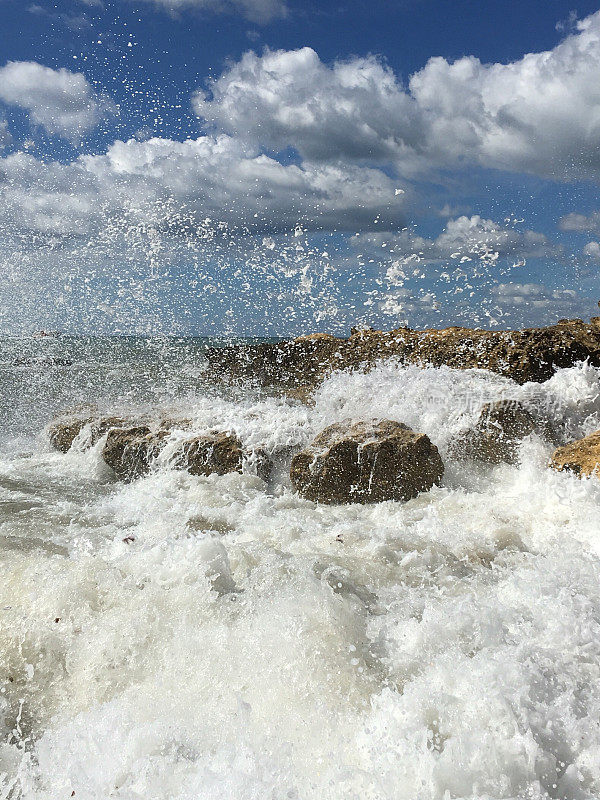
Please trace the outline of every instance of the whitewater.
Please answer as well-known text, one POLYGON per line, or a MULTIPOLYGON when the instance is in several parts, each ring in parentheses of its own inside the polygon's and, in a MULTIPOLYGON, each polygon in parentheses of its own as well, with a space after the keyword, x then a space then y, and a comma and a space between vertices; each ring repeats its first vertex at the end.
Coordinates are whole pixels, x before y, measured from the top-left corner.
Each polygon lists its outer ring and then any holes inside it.
POLYGON ((521 443, 518 465, 486 466, 451 460, 448 447, 457 432, 476 419, 483 402, 505 396, 546 412, 565 440, 600 429, 600 371, 584 364, 557 371, 547 383, 522 385, 485 371, 423 368, 384 362, 369 372, 333 373, 315 393, 314 406, 254 386, 223 386, 204 373, 205 339, 52 337, 0 340, 0 798, 106 800, 429 800, 513 798, 587 800, 600 797, 600 482, 548 469, 552 446, 533 434, 521 443), (291 457, 328 424, 345 419, 394 419, 430 436, 447 466, 442 484, 406 503, 336 506, 316 505, 294 494, 287 475, 291 457), (102 442, 87 450, 81 436, 66 456, 51 449, 44 429, 58 410, 92 402, 102 411, 186 416, 198 433, 216 427, 235 432, 246 445, 268 451, 276 467, 268 484, 251 472, 196 478, 158 458, 146 478, 118 483, 100 457, 102 442))

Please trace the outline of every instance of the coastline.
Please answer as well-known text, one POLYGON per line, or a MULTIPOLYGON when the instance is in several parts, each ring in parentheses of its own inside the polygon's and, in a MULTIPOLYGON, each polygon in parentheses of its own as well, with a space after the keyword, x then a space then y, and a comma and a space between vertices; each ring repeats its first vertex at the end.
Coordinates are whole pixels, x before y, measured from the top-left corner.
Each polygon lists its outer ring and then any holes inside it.
POLYGON ((600 366, 600 317, 594 317, 587 323, 580 319, 562 320, 551 326, 518 330, 489 331, 455 326, 443 329, 428 329, 423 331, 401 328, 389 331, 356 330, 346 340, 321 332, 278 343, 238 344, 217 348, 208 348, 206 352, 211 377, 221 380, 254 380, 261 385, 288 388, 317 385, 329 374, 336 370, 352 370, 371 367, 379 361, 392 358, 404 365, 447 366, 459 369, 481 368, 511 378, 521 385, 530 381, 540 383, 549 379, 558 368, 572 367, 575 363, 587 361, 593 366, 600 366))

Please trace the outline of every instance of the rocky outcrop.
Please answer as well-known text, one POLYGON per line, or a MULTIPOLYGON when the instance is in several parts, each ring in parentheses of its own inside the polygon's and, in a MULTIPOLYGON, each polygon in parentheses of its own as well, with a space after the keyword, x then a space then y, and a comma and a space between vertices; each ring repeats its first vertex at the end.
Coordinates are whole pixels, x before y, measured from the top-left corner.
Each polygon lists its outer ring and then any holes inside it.
POLYGON ((438 366, 445 365, 456 368, 483 368, 512 378, 520 384, 530 381, 542 382, 550 378, 558 367, 567 367, 587 359, 595 366, 600 366, 600 318, 593 318, 589 324, 579 320, 561 320, 554 326, 511 331, 490 331, 455 327, 439 330, 418 331, 402 328, 388 332, 357 329, 347 340, 321 334, 278 343, 244 344, 209 349, 206 354, 211 372, 215 377, 256 381, 261 384, 284 387, 315 385, 334 369, 352 369, 372 366, 379 360, 392 357, 404 363, 438 366))
POLYGON ((549 441, 556 443, 556 436, 548 420, 541 415, 535 415, 520 402, 511 399, 487 403, 483 406, 478 420, 474 427, 462 431, 449 445, 449 452, 452 457, 459 459, 470 459, 495 464, 505 462, 513 465, 518 459, 518 445, 525 437, 533 433, 537 433, 549 441))
POLYGON ((133 421, 114 416, 94 416, 90 411, 82 413, 74 412, 65 412, 48 426, 48 432, 50 443, 56 449, 64 453, 69 451, 77 437, 86 425, 90 425, 90 436, 88 442, 89 446, 95 445, 103 435, 113 428, 131 425, 133 421))
POLYGON ((595 473, 600 476, 600 431, 596 431, 582 439, 575 441, 557 449, 554 453, 551 460, 551 466, 558 471, 566 470, 581 476, 587 476, 595 473))
POLYGON ((425 434, 415 432, 401 423, 388 420, 353 423, 348 421, 329 426, 304 450, 293 457, 290 472, 290 478, 295 489, 307 499, 325 503, 373 503, 389 500, 408 500, 429 489, 441 480, 444 469, 438 450, 425 434))

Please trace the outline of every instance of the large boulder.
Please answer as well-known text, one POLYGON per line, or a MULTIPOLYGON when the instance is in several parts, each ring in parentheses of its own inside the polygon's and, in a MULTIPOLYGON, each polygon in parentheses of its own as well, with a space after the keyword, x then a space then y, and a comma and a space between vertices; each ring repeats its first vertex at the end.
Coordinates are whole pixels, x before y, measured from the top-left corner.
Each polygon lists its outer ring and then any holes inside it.
POLYGON ((551 466, 558 471, 566 470, 581 476, 586 476, 595 473, 600 476, 600 431, 596 431, 588 436, 559 448, 554 453, 551 460, 551 466))
POLYGON ((325 503, 375 503, 387 500, 409 500, 421 492, 428 490, 442 479, 444 467, 438 451, 425 434, 415 432, 402 423, 386 420, 353 423, 349 420, 327 427, 307 448, 294 456, 291 466, 290 477, 294 488, 307 499, 325 503))
MULTIPOLYGON (((241 473, 246 462, 253 465, 259 477, 267 481, 272 465, 267 456, 261 451, 246 453, 239 438, 233 434, 225 432, 211 432, 183 440, 177 445, 170 462, 173 468, 188 471, 191 475, 206 476, 213 474, 222 475, 234 472, 241 473)), ((109 431, 102 452, 104 460, 121 480, 133 480, 148 473, 153 460, 159 455, 167 443, 170 432, 165 426, 154 430, 145 425, 120 429, 116 428, 109 431)))
POLYGON ((525 437, 533 433, 537 433, 549 441, 555 441, 555 434, 548 420, 534 414, 521 403, 513 400, 501 400, 484 404, 477 422, 474 427, 461 431, 449 446, 449 452, 452 457, 459 459, 470 459, 495 464, 505 462, 513 465, 518 459, 518 445, 525 437))
MULTIPOLYGON (((189 429, 191 425, 190 420, 181 418, 152 419, 140 417, 101 416, 95 408, 88 406, 65 412, 49 425, 48 431, 51 444, 57 449, 65 453, 72 447, 73 443, 85 427, 90 427, 85 439, 86 446, 93 446, 106 436, 102 449, 103 459, 121 480, 132 480, 147 473, 152 462, 164 448, 172 433, 189 429)), ((195 475, 224 474, 246 470, 255 473, 265 481, 269 480, 273 464, 268 455, 262 449, 244 450, 241 441, 232 433, 215 431, 181 440, 174 451, 170 464, 177 469, 185 469, 195 475)))

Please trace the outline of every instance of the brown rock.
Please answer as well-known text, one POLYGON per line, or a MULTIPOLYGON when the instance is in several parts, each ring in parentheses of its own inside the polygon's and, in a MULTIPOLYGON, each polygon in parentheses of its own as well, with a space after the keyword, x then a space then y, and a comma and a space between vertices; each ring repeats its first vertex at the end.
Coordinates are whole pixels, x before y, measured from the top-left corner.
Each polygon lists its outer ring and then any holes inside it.
POLYGON ((48 432, 50 443, 54 448, 64 453, 69 451, 75 439, 79 434, 85 425, 91 422, 91 418, 85 419, 70 419, 66 418, 52 422, 48 428, 48 432))
POLYGON ((471 459, 495 464, 505 462, 511 464, 517 462, 519 441, 535 432, 554 442, 555 435, 548 421, 537 418, 518 401, 501 400, 494 402, 486 403, 482 408, 480 416, 475 426, 460 433, 450 445, 449 450, 452 457, 462 459, 471 459))
POLYGON ((304 450, 293 457, 290 476, 294 488, 302 495, 311 500, 326 503, 373 503, 389 500, 407 500, 430 488, 441 480, 444 469, 438 450, 425 434, 416 433, 403 424, 388 420, 353 423, 347 421, 329 426, 304 450))
POLYGON ((438 366, 445 365, 455 368, 483 368, 512 378, 520 384, 530 381, 542 382, 550 378, 557 368, 573 366, 577 362, 587 360, 594 366, 600 366, 600 326, 595 318, 589 324, 579 320, 562 320, 553 326, 512 331, 490 331, 457 327, 419 331, 403 328, 388 332, 365 330, 357 331, 346 340, 322 334, 276 343, 246 344, 208 349, 206 355, 211 373, 219 379, 258 381, 262 385, 285 386, 315 385, 335 369, 351 369, 371 367, 379 360, 392 357, 403 363, 438 366))
POLYGON ((311 407, 315 405, 313 394, 315 386, 298 386, 296 387, 292 387, 285 390, 285 395, 291 399, 297 400, 303 404, 311 407))
POLYGON ((554 453, 550 463, 553 468, 559 471, 568 470, 582 477, 595 473, 600 476, 600 431, 596 431, 582 439, 575 441, 557 449, 554 453))
POLYGON ((174 464, 177 468, 187 469, 191 474, 206 476, 214 473, 222 475, 232 472, 242 472, 243 460, 243 452, 241 442, 235 435, 228 433, 215 433, 195 437, 185 442, 175 459, 174 464))
POLYGON ((330 334, 321 332, 317 333, 308 334, 297 337, 294 341, 297 343, 316 341, 335 342, 337 339, 330 334))
POLYGON ((168 435, 167 431, 152 432, 148 426, 138 426, 126 428, 114 428, 109 430, 102 454, 104 460, 121 480, 132 480, 147 473, 151 462, 160 452, 168 435))
POLYGON ((107 416, 95 417, 89 414, 77 416, 71 416, 67 414, 60 417, 49 426, 48 432, 51 445, 56 449, 64 453, 69 451, 74 441, 86 425, 90 424, 90 446, 95 445, 104 434, 112 428, 125 426, 133 424, 133 421, 114 416, 107 416))

